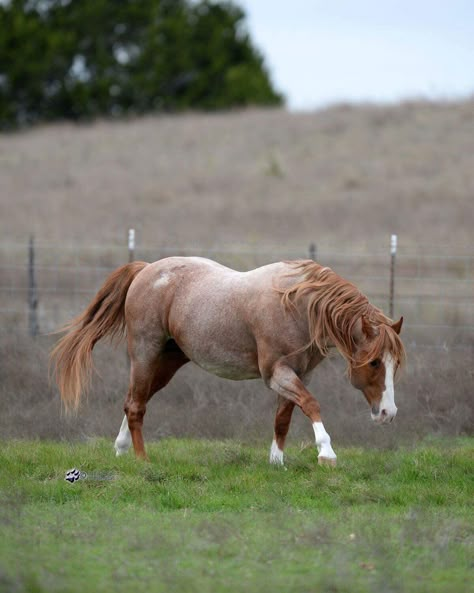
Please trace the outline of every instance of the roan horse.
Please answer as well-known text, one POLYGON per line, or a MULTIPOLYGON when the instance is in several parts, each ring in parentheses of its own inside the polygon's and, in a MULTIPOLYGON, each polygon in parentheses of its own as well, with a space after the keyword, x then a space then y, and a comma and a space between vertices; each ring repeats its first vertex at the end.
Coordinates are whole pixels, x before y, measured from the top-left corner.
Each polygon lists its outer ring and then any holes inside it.
POLYGON ((329 269, 309 260, 273 263, 247 272, 237 272, 210 260, 196 257, 170 257, 151 264, 136 261, 113 271, 86 310, 63 329, 66 333, 51 353, 56 378, 65 407, 77 409, 83 391, 89 384, 93 347, 102 337, 121 338, 126 333, 131 364, 130 383, 124 406, 125 414, 115 445, 117 455, 126 452, 132 443, 137 457, 147 458, 142 433, 142 426, 147 403, 154 393, 165 387, 179 368, 190 361, 218 376, 236 380, 260 378, 279 396, 274 426, 274 437, 270 452, 270 462, 283 465, 283 450, 294 406, 298 406, 311 421, 319 454, 318 463, 335 465, 336 457, 321 419, 319 403, 305 387, 313 370, 335 346, 347 361, 350 380, 355 387, 363 392, 370 406, 372 419, 377 423, 389 423, 398 412, 394 402, 394 375, 406 356, 399 335, 403 318, 394 324, 353 285, 329 269))

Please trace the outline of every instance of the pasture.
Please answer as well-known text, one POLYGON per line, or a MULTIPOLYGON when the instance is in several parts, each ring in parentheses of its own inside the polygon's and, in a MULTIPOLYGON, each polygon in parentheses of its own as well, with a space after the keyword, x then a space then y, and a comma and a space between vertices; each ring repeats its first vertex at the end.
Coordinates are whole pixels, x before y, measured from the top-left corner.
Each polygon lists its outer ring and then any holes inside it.
POLYGON ((34 232, 38 241, 61 243, 121 244, 129 227, 135 228, 141 245, 211 247, 237 244, 256 245, 307 246, 311 241, 334 248, 374 250, 385 244, 391 233, 399 233, 401 245, 413 248, 450 245, 451 250, 471 245, 474 220, 472 197, 474 185, 474 100, 455 102, 410 102, 389 106, 365 105, 340 105, 309 113, 250 109, 241 112, 154 116, 118 121, 101 121, 81 126, 62 123, 38 127, 25 133, 0 135, 0 204, 9 215, 0 218, 0 230, 3 241, 23 241, 34 232))
POLYGON ((95 440, 80 444, 27 441, 4 441, 0 449, 0 527, 0 590, 17 592, 134 591, 138 592, 239 591, 423 592, 467 592, 472 582, 473 534, 473 444, 470 438, 443 440, 428 440, 411 447, 387 449, 339 448, 338 468, 317 467, 315 448, 307 441, 287 449, 286 469, 268 465, 267 447, 231 441, 162 440, 148 445, 151 463, 137 462, 132 455, 115 458, 110 440, 95 440), (65 471, 73 467, 88 473, 86 478, 72 484, 65 481, 65 471))
POLYGON ((146 591, 349 592, 465 592, 471 587, 473 547, 473 447, 472 348, 472 248, 474 168, 473 100, 455 103, 412 102, 391 106, 336 106, 314 113, 293 114, 280 110, 136 118, 121 122, 99 121, 89 125, 56 124, 0 137, 0 204, 8 215, 1 217, 0 282, 0 399, 0 592, 146 591), (123 416, 123 401, 129 380, 125 348, 115 351, 102 343, 94 353, 99 375, 94 378, 88 403, 75 418, 63 418, 57 393, 47 380, 47 355, 56 338, 45 335, 82 310, 111 269, 127 261, 126 236, 129 227, 137 229, 137 257, 151 261, 170 254, 207 255, 241 270, 288 257, 306 257, 309 243, 317 244, 317 259, 358 284, 387 313, 389 234, 399 234, 395 312, 405 316, 408 365, 396 388, 397 419, 383 430, 371 425, 366 401, 349 385, 341 358, 325 360, 309 388, 317 396, 339 460, 337 469, 318 467, 310 423, 297 412, 289 436, 284 469, 267 464, 276 397, 259 383, 223 381, 189 364, 150 405, 144 428, 151 463, 136 462, 132 454, 116 459, 112 446, 123 416), (27 239, 35 234, 40 336, 28 337, 27 239), (66 470, 75 467, 88 475, 72 485, 64 480, 66 470))

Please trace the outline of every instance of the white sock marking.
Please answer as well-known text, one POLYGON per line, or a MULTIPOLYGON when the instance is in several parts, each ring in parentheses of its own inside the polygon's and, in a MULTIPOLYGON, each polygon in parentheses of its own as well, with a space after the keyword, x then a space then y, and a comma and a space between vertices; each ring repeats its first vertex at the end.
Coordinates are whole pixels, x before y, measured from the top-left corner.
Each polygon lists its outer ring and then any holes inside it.
POLYGON ((272 464, 279 465, 283 465, 283 452, 278 446, 275 440, 273 440, 270 451, 270 463, 272 464))
POLYGON ((114 447, 116 452, 116 457, 124 454, 128 451, 130 447, 132 442, 131 435, 128 425, 128 420, 125 414, 120 428, 119 433, 115 441, 114 447))
POLYGON ((331 444, 331 440, 329 435, 326 431, 322 422, 314 422, 313 427, 315 435, 316 444, 319 453, 318 457, 322 457, 332 459, 336 459, 336 455, 332 448, 331 444))

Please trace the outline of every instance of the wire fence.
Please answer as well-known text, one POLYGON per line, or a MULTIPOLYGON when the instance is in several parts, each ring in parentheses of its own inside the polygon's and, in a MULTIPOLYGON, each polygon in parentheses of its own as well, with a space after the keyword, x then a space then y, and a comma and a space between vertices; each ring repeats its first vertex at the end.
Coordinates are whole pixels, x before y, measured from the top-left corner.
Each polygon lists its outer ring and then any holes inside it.
POLYGON ((402 243, 397 249, 382 247, 378 250, 339 250, 321 245, 311 244, 300 248, 280 246, 257 247, 246 245, 212 248, 161 245, 149 246, 135 246, 132 235, 128 244, 118 245, 51 244, 44 242, 6 243, 0 245, 0 332, 45 333, 53 331, 81 311, 95 294, 109 272, 131 259, 152 261, 172 255, 197 255, 211 258, 223 264, 243 271, 282 259, 312 258, 330 267, 340 275, 353 282, 367 295, 372 302, 394 317, 404 316, 404 340, 408 347, 442 349, 474 349, 474 252, 447 253, 441 248, 419 248, 415 251, 404 248, 402 243))

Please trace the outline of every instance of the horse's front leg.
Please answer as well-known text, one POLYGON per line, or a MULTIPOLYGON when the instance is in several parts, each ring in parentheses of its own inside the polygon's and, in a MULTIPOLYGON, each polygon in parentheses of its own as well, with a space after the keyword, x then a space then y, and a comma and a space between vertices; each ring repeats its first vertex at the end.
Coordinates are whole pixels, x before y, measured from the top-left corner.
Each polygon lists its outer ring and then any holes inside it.
MULTIPOLYGON (((336 465, 336 455, 332 449, 330 436, 326 431, 321 419, 320 408, 319 404, 312 394, 308 391, 302 381, 297 375, 291 367, 284 363, 277 363, 269 374, 265 378, 266 384, 280 396, 289 402, 300 407, 304 414, 311 420, 315 436, 316 445, 318 450, 318 463, 322 465, 336 465)), ((281 451, 281 459, 283 454, 281 451)))
POLYGON ((278 406, 275 418, 274 427, 274 436, 270 451, 270 463, 278 465, 283 465, 283 453, 286 437, 288 432, 292 414, 295 405, 296 404, 280 395, 278 397, 278 406))

